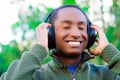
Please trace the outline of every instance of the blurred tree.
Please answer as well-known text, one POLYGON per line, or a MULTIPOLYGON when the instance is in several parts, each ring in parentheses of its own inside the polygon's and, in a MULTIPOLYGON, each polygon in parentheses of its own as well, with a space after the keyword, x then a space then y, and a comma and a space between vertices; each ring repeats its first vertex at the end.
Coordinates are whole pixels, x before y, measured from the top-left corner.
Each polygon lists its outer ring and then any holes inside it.
POLYGON ((76 0, 62 0, 62 4, 64 5, 65 4, 76 4, 76 0))
POLYGON ((12 29, 13 33, 17 36, 17 34, 20 34, 18 32, 20 31, 22 34, 21 38, 23 39, 21 40, 26 40, 28 37, 26 35, 31 33, 29 32, 33 32, 31 36, 30 34, 29 37, 30 39, 28 40, 34 39, 35 36, 34 31, 37 26, 42 22, 43 18, 43 17, 45 14, 46 13, 42 11, 37 7, 33 7, 32 5, 28 5, 30 6, 27 6, 27 9, 25 8, 26 6, 22 6, 19 10, 19 15, 18 13, 19 19, 19 21, 18 21, 12 25, 12 29))
POLYGON ((5 72, 11 62, 16 59, 19 59, 21 57, 21 53, 19 52, 21 52, 18 47, 18 43, 17 45, 16 41, 11 41, 8 45, 4 45, 0 44, 1 50, 3 52, 0 52, 0 73, 4 72, 4 70, 5 72))
POLYGON ((115 16, 111 18, 115 18, 114 21, 115 25, 113 26, 109 25, 108 30, 107 28, 106 34, 110 42, 113 43, 120 51, 120 34, 119 36, 120 30, 119 32, 120 28, 120 0, 113 0, 113 5, 111 7, 110 11, 111 15, 115 16))

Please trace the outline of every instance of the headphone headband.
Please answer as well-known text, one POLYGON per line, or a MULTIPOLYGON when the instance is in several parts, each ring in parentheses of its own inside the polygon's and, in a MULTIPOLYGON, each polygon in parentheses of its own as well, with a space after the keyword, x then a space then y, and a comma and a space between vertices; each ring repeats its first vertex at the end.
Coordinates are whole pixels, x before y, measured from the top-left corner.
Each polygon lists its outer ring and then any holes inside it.
POLYGON ((48 22, 48 21, 50 17, 54 11, 53 9, 46 17, 44 21, 44 22, 48 22))

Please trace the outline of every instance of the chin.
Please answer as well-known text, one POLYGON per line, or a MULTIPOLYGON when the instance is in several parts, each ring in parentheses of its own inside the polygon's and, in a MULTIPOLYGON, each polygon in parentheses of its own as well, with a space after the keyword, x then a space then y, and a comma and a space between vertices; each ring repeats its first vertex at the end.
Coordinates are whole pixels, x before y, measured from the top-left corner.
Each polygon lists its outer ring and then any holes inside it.
POLYGON ((76 54, 81 55, 83 51, 84 50, 76 49, 71 49, 67 51, 66 52, 66 53, 71 54, 76 54))

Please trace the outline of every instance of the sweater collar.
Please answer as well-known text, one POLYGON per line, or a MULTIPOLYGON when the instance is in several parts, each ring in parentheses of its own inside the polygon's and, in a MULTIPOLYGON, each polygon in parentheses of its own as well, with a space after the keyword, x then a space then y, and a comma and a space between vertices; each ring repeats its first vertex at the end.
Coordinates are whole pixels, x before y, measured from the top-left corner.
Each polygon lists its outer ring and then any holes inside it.
MULTIPOLYGON (((56 56, 54 50, 52 54, 51 55, 51 56, 53 59, 50 64, 51 64, 55 67, 65 67, 66 65, 56 56)), ((95 58, 87 53, 88 52, 83 52, 81 56, 80 63, 79 61, 78 67, 81 63, 82 64, 89 60, 95 58)))

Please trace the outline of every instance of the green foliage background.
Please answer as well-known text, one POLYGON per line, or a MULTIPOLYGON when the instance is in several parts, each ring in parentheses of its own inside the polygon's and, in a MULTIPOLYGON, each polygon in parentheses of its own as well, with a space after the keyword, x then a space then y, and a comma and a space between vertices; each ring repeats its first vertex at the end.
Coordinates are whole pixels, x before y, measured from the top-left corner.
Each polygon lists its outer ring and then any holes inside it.
MULTIPOLYGON (((0 44, 0 51, 1 49, 0 56, 0 74, 1 74, 7 70, 8 68, 8 67, 13 60, 20 59, 21 56, 23 52, 29 50, 34 42, 35 38, 35 29, 44 19, 45 15, 46 15, 54 8, 46 7, 44 4, 43 7, 45 11, 41 11, 38 7, 34 7, 31 5, 29 5, 28 10, 31 14, 32 15, 29 15, 26 13, 25 12, 23 16, 23 13, 19 12, 18 17, 19 15, 19 21, 15 22, 11 27, 12 27, 12 30, 15 35, 17 34, 20 29, 22 33, 22 38, 21 36, 22 42, 20 43, 18 43, 14 40, 10 42, 8 43, 10 44, 4 45, 1 43, 0 44), (33 36, 30 37, 32 38, 27 38, 26 36, 30 31, 34 31, 33 36)), ((105 28, 106 35, 109 41, 113 44, 120 50, 120 34, 119 36, 120 30, 119 32, 120 28, 120 3, 118 6, 118 0, 113 0, 113 5, 112 5, 109 13, 114 15, 115 17, 115 22, 116 26, 112 26, 108 24, 109 25, 105 28)), ((61 5, 68 4, 77 4, 77 5, 84 4, 84 5, 79 7, 83 8, 81 9, 87 13, 89 8, 88 2, 90 1, 88 0, 84 0, 84 3, 81 2, 80 4, 77 3, 76 0, 61 0, 61 5)), ((97 64, 102 65, 104 64, 104 62, 100 57, 95 57, 95 59, 90 62, 97 64)), ((44 65, 44 63, 48 63, 51 59, 49 55, 45 58, 45 59, 43 63, 44 65)), ((102 18, 101 20, 104 22, 104 21, 102 18)), ((101 0, 100 0, 101 2, 103 1, 101 0)), ((102 12, 102 7, 101 10, 102 12)))

